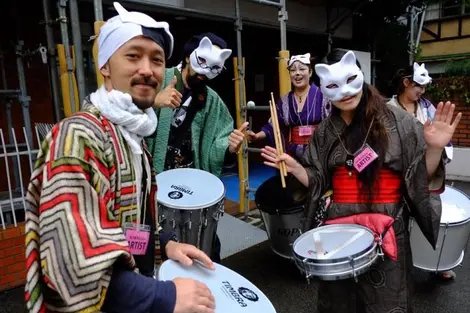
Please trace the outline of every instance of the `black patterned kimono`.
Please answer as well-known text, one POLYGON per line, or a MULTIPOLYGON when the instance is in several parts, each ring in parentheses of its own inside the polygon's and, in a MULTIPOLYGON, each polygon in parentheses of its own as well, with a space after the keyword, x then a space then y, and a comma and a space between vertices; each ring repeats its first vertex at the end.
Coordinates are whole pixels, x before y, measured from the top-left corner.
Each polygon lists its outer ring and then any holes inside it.
MULTIPOLYGON (((445 169, 442 161, 432 180, 428 179, 425 157, 426 144, 424 140, 423 125, 404 111, 390 106, 392 114, 382 117, 389 137, 389 143, 382 170, 395 173, 401 182, 397 201, 382 203, 376 201, 369 205, 365 203, 348 203, 344 201, 335 201, 335 180, 343 169, 346 161, 347 153, 339 142, 336 130, 340 135, 345 129, 347 124, 338 116, 332 116, 324 120, 313 134, 302 162, 307 171, 309 179, 309 188, 299 187, 297 179, 290 183, 290 187, 294 188, 297 200, 306 198, 306 219, 304 225, 304 232, 314 227, 320 197, 329 189, 333 189, 332 201, 326 212, 326 220, 366 213, 380 213, 397 218, 393 224, 397 243, 398 255, 396 262, 385 255, 385 260, 379 259, 368 272, 359 276, 357 284, 353 279, 333 281, 322 281, 319 286, 318 305, 318 313, 407 313, 412 312, 409 285, 412 260, 408 228, 409 217, 413 216, 431 245, 435 247, 438 235, 441 212, 441 204, 438 194, 443 191, 445 180, 445 169), (403 206, 403 199, 406 199, 408 206, 403 206)), ((336 185, 337 191, 344 192, 336 185)), ((355 180, 355 175, 348 174, 355 180)))

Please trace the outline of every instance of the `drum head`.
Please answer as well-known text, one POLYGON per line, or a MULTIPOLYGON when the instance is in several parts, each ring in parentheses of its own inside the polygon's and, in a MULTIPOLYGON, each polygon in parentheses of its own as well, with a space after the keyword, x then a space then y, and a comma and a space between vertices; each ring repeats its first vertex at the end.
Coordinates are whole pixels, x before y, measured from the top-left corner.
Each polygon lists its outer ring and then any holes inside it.
POLYGON ((158 275, 158 280, 171 280, 177 277, 181 277, 194 279, 203 283, 210 289, 215 299, 216 308, 215 313, 237 313, 241 312, 258 313, 276 313, 276 310, 266 296, 255 286, 245 278, 231 270, 219 264, 214 263, 215 267, 214 271, 208 269, 196 262, 192 266, 188 267, 172 260, 166 260, 160 267, 158 275))
POLYGON ((217 203, 225 197, 225 186, 219 178, 208 172, 196 169, 186 168, 181 168, 162 172, 156 176, 158 186, 157 201, 170 208, 181 209, 199 209, 208 207, 217 203))
POLYGON ((282 188, 282 185, 280 176, 275 176, 270 178, 261 184, 257 189, 255 195, 255 202, 257 206, 260 210, 269 214, 288 214, 303 210, 303 205, 295 202, 292 197, 291 191, 287 188, 282 188))
POLYGON ((441 223, 450 223, 450 224, 463 222, 470 218, 470 199, 466 194, 459 190, 446 184, 444 192, 440 195, 442 203, 442 208, 441 223))
POLYGON ((375 245, 374 235, 370 230, 365 227, 358 225, 341 224, 339 225, 328 225, 319 227, 311 230, 303 234, 294 242, 293 247, 294 252, 300 257, 321 263, 323 261, 329 263, 336 261, 341 261, 349 258, 358 256, 363 254, 369 250, 375 245), (318 249, 323 250, 323 253, 318 253, 318 249))

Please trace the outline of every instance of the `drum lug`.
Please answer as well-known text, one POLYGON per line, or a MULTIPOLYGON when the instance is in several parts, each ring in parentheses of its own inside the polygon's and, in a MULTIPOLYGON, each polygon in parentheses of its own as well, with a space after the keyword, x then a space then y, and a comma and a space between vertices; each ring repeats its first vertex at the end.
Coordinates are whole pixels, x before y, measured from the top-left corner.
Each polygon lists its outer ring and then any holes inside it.
POLYGON ((176 227, 176 222, 173 218, 171 221, 172 227, 174 230, 176 227))
POLYGON ((350 261, 349 262, 352 268, 353 277, 356 283, 358 283, 358 279, 357 274, 355 270, 354 263, 354 258, 350 257, 350 261))
POLYGON ((189 221, 187 222, 188 226, 188 229, 191 229, 192 225, 192 212, 190 212, 189 221))
POLYGON ((381 256, 382 261, 384 261, 384 254, 382 246, 383 242, 382 239, 382 235, 380 235, 379 237, 378 248, 378 252, 377 254, 380 258, 381 256))

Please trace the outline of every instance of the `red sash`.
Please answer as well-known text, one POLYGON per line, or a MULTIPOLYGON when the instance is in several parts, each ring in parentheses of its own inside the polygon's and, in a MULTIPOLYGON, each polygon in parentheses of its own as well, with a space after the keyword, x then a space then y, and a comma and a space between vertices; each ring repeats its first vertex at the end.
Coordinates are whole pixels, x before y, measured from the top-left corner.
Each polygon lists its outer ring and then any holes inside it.
MULTIPOLYGON (((337 203, 366 203, 368 199, 362 196, 362 185, 357 176, 359 174, 354 170, 348 171, 344 165, 336 169, 333 175, 332 186, 333 191, 332 200, 337 203)), ((376 204, 380 204, 399 203, 401 195, 400 189, 401 185, 401 178, 399 174, 387 169, 381 169, 378 174, 378 180, 373 189, 374 193, 373 199, 371 199, 371 203, 376 204)))

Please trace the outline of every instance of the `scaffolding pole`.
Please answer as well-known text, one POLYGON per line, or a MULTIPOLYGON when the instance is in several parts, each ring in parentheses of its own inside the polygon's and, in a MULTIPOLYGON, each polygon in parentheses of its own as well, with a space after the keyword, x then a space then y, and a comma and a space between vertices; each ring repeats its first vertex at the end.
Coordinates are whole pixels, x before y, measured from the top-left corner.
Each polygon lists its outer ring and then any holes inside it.
MULTIPOLYGON (((8 86, 6 76, 4 57, 3 52, 0 51, 0 64, 2 84, 2 90, 0 90, 0 95, 13 96, 17 97, 20 93, 20 90, 8 90, 8 86)), ((10 145, 13 141, 13 122, 11 110, 12 110, 12 99, 6 99, 5 107, 6 105, 6 115, 8 131, 9 141, 10 145)), ((20 185, 19 184, 18 161, 13 157, 14 173, 15 185, 15 189, 18 189, 20 185)))
MULTIPOLYGON (((84 101, 86 94, 85 72, 84 69, 83 56, 82 41, 80 27, 79 11, 78 7, 77 0, 69 0, 69 7, 71 27, 73 45, 75 50, 75 68, 77 80, 77 84, 79 99, 79 105, 84 101)), ((77 112, 80 108, 76 108, 77 112)))
POLYGON ((30 114, 30 102, 31 98, 28 96, 27 91, 25 75, 23 61, 23 50, 24 42, 20 40, 16 46, 16 59, 20 92, 19 99, 22 107, 23 117, 26 134, 26 140, 31 144, 33 143, 33 139, 31 123, 30 114))
POLYGON ((54 110, 56 122, 62 119, 63 115, 63 110, 62 110, 60 94, 59 83, 59 78, 57 66, 56 51, 54 40, 53 29, 51 25, 52 23, 50 15, 50 6, 49 4, 50 0, 43 0, 44 20, 45 29, 47 45, 48 63, 49 73, 51 85, 51 91, 54 110))
POLYGON ((67 4, 67 0, 58 0, 57 4, 59 16, 61 36, 62 38, 62 43, 64 47, 65 58, 66 62, 66 77, 68 86, 70 101, 70 107, 71 115, 78 111, 78 109, 76 106, 75 94, 75 90, 73 82, 74 71, 73 60, 71 54, 69 39, 68 29, 67 25, 68 23, 66 11, 67 4))
MULTIPOLYGON (((237 49, 238 53, 236 58, 234 58, 235 78, 235 90, 237 127, 240 127, 247 119, 247 110, 269 110, 269 106, 248 106, 246 102, 246 95, 244 85, 245 74, 244 69, 244 60, 242 52, 242 43, 241 39, 242 25, 242 20, 240 6, 240 0, 235 0, 235 8, 236 18, 235 23, 237 35, 237 49)), ((287 67, 287 63, 289 56, 289 52, 287 49, 287 24, 288 16, 286 8, 286 0, 282 0, 278 3, 266 0, 250 0, 250 2, 271 6, 278 8, 278 19, 280 27, 280 49, 278 58, 279 72, 279 91, 281 96, 289 92, 291 87, 287 67)), ((241 152, 237 155, 239 174, 239 183, 240 195, 239 212, 244 214, 248 218, 250 199, 250 194, 257 191, 249 186, 248 153, 251 152, 260 153, 261 149, 248 147, 246 140, 244 140, 241 148, 241 152)))

